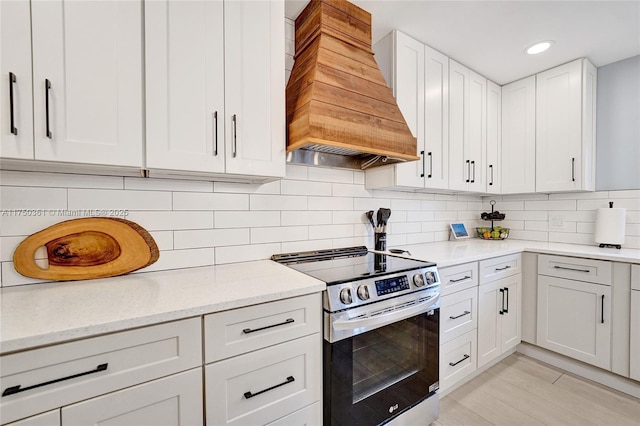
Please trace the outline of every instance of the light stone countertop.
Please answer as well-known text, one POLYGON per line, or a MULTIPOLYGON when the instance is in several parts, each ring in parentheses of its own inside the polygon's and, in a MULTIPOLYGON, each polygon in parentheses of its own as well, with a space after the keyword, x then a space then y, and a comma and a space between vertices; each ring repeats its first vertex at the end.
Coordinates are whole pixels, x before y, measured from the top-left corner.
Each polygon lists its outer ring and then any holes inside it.
POLYGON ((326 283, 269 260, 205 267, 134 274, 93 280, 35 284, 1 288, 0 293, 0 354, 111 332, 185 318, 323 291, 326 283))
POLYGON ((397 246, 388 247, 408 250, 412 255, 405 254, 401 256, 420 260, 436 262, 438 267, 444 267, 527 251, 537 253, 568 256, 621 262, 640 264, 640 250, 634 249, 628 249, 600 248, 596 246, 520 240, 484 240, 475 238, 461 240, 397 246))

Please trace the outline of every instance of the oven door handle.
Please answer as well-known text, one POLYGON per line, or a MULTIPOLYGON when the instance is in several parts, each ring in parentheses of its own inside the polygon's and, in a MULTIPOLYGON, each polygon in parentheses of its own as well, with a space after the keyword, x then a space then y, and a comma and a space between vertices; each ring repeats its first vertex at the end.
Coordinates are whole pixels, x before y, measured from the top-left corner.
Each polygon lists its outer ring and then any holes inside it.
POLYGON ((423 302, 412 305, 408 307, 369 317, 334 321, 332 325, 333 329, 338 331, 354 329, 364 327, 382 326, 414 316, 427 311, 433 306, 437 304, 440 299, 440 295, 437 296, 423 302))

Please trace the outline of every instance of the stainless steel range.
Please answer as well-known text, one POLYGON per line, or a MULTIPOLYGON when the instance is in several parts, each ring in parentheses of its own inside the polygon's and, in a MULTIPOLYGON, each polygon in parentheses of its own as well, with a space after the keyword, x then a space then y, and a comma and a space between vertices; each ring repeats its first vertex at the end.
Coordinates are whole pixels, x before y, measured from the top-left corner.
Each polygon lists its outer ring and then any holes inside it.
POLYGON ((419 413, 420 423, 427 425, 438 417, 438 374, 440 283, 436 264, 369 252, 365 246, 336 249, 274 255, 272 259, 325 282, 328 286, 323 298, 324 318, 324 425, 357 425, 402 424, 404 419, 419 413))

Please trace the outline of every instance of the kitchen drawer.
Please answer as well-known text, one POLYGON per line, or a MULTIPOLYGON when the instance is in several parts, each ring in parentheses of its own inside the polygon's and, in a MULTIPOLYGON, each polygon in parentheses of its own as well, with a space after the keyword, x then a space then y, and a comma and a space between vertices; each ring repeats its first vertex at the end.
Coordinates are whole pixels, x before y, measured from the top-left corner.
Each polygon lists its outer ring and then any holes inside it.
POLYGON ((478 263, 476 262, 468 263, 439 269, 441 285, 441 294, 443 296, 478 285, 478 263))
POLYGON ((479 262, 480 277, 479 281, 480 285, 520 273, 522 268, 521 254, 515 254, 484 260, 479 262))
POLYGON ((611 262, 561 256, 543 255, 539 255, 538 260, 538 274, 543 275, 607 285, 611 285, 612 281, 612 269, 611 262))
POLYGON ((445 296, 441 298, 440 325, 440 344, 448 342, 472 330, 477 328, 477 308, 478 288, 474 287, 445 296))
POLYGON ((121 332, 7 355, 0 357, 0 380, 3 395, 0 399, 0 424, 15 420, 112 391, 202 365, 201 324, 200 317, 121 332), (10 388, 18 389, 16 393, 8 394, 10 388))
POLYGON ((197 426, 203 424, 202 389, 202 368, 198 368, 156 380, 98 397, 62 408, 61 413, 62 424, 66 426, 73 425, 142 425, 165 426, 197 426))
POLYGON ((440 368, 439 372, 440 380, 440 390, 444 391, 476 370, 477 366, 477 358, 476 354, 477 346, 477 332, 475 329, 451 341, 440 346, 440 368))
POLYGON ((321 331, 321 293, 314 294, 221 312, 205 316, 204 322, 205 336, 205 362, 209 363, 269 346, 321 331))
POLYGON ((313 404, 268 424, 268 426, 313 426, 322 424, 322 406, 320 401, 313 404))
POLYGON ((248 425, 267 424, 317 401, 321 400, 322 380, 322 336, 317 333, 312 335, 297 339, 239 356, 227 359, 205 366, 206 423, 210 425, 248 425))
POLYGON ((34 416, 11 423, 5 426, 60 426, 60 410, 56 409, 45 413, 34 416))

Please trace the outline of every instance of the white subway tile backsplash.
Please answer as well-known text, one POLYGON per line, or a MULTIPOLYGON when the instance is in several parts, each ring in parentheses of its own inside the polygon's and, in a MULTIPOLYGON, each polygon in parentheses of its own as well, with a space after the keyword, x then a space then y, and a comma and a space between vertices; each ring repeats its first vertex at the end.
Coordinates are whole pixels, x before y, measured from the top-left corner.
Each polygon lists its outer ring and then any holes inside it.
MULTIPOLYGON (((406 211, 406 222, 418 222, 433 221, 435 216, 434 211, 425 211, 422 210, 418 211, 406 211)), ((394 220, 395 222, 395 217, 394 220)))
POLYGON ((208 210, 212 211, 231 210, 249 210, 249 195, 245 194, 204 193, 180 192, 173 192, 173 210, 208 210))
POLYGON ((213 214, 209 211, 133 211, 125 218, 137 223, 141 226, 149 231, 163 231, 192 229, 202 229, 213 228, 213 214))
POLYGON ((308 173, 309 167, 297 165, 287 164, 286 167, 286 179, 295 180, 308 180, 308 173))
POLYGON ((628 224, 631 223, 640 223, 640 211, 633 211, 627 210, 626 215, 626 221, 628 224))
POLYGON ((124 180, 124 189, 128 190, 159 191, 178 191, 209 192, 213 192, 213 183, 204 181, 188 180, 160 179, 125 177, 124 180))
POLYGON ((308 210, 354 210, 354 198, 342 197, 321 197, 310 196, 308 199, 308 210))
POLYGON ((281 211, 281 226, 306 225, 310 225, 333 224, 332 211, 317 211, 310 210, 306 211, 281 211))
POLYGON ((335 183, 332 186, 332 195, 336 197, 361 197, 361 198, 373 196, 373 191, 365 189, 364 186, 355 184, 335 183))
POLYGON ((280 243, 274 243, 270 244, 256 244, 239 246, 217 247, 215 249, 215 254, 216 264, 224 264, 258 260, 269 259, 274 254, 282 252, 281 245, 280 243))
POLYGON ((595 192, 573 193, 559 193, 549 194, 549 200, 576 200, 599 199, 608 198, 610 194, 606 191, 601 191, 599 192, 595 192))
POLYGON ((332 211, 332 224, 358 224, 362 223, 367 224, 369 223, 366 217, 364 212, 356 211, 332 211))
POLYGON ((510 239, 528 240, 539 241, 548 241, 548 237, 549 233, 544 231, 515 230, 511 230, 509 234, 510 239))
MULTIPOLYGON (((524 210, 576 210, 576 200, 551 200, 547 201, 524 201, 524 210)), ((516 210, 515 208, 511 208, 500 205, 498 210, 502 209, 505 210, 516 210)))
POLYGON ((256 244, 295 241, 308 240, 308 226, 290 226, 288 227, 282 226, 275 228, 251 228, 251 244, 256 244))
POLYGON ((619 190, 617 191, 609 191, 608 193, 608 197, 615 199, 629 198, 636 199, 640 199, 640 190, 619 190))
POLYGON ((283 242, 281 243, 281 247, 282 253, 287 253, 303 251, 319 250, 333 247, 333 239, 323 239, 321 240, 307 240, 303 241, 283 242))
MULTIPOLYGON (((207 266, 214 265, 214 248, 200 248, 198 249, 176 250, 162 251, 157 262, 145 268, 141 269, 135 272, 146 272, 194 267, 207 266)), ((180 282, 174 283, 179 286, 180 282)))
MULTIPOLYGON (((525 210, 525 201, 519 201, 511 200, 513 201, 496 201, 494 208, 495 211, 505 212, 506 211, 518 211, 525 210)), ((482 210, 487 212, 491 212, 491 206, 489 201, 485 201, 482 206, 482 210)), ((526 210, 535 210, 537 209, 532 209, 526 208, 526 210)), ((536 201, 526 201, 527 202, 538 202, 536 201)), ((545 201, 539 201, 542 202, 547 202, 545 201)))
POLYGON ((311 240, 315 239, 340 238, 354 237, 354 225, 348 224, 340 224, 338 225, 313 225, 309 226, 309 239, 311 240))
MULTIPOLYGON (((532 211, 504 210, 500 210, 500 212, 505 213, 507 219, 514 220, 529 220, 546 221, 548 218, 548 211, 532 211)), ((568 212, 562 212, 564 214, 568 212)), ((575 213, 574 211, 569 213, 575 213)), ((487 211, 486 209, 482 211, 487 211)))
POLYGON ((271 210, 275 211, 290 210, 307 210, 307 197, 303 196, 279 195, 272 195, 250 194, 250 210, 271 210))
POLYGON ((391 222, 388 227, 388 232, 395 235, 398 234, 407 234, 421 232, 422 230, 422 226, 420 223, 410 222, 401 222, 399 223, 395 222, 391 222))
POLYGON ((412 233, 406 235, 406 244, 416 244, 434 242, 434 232, 420 232, 418 233, 412 233))
POLYGON ((217 193, 226 193, 249 194, 281 194, 281 180, 262 184, 247 184, 224 182, 213 182, 213 191, 217 193))
POLYGON ((150 233, 151 237, 153 238, 160 251, 170 250, 174 250, 174 239, 173 237, 174 231, 154 231, 150 233))
POLYGON ((358 171, 354 171, 353 178, 353 183, 356 184, 364 185, 365 183, 365 173, 363 172, 358 171))
POLYGON ((301 195, 324 196, 331 196, 332 191, 332 187, 330 183, 306 181, 286 180, 281 181, 281 193, 284 195, 301 195))
POLYGON ((14 237, 2 237, 0 240, 0 262, 12 261, 14 252, 17 247, 27 236, 16 236, 14 237))
POLYGON ((280 211, 216 211, 213 212, 215 225, 216 228, 246 228, 257 227, 280 226, 280 211))
POLYGON ((353 209, 359 211, 365 212, 371 210, 376 211, 380 208, 391 208, 391 200, 387 199, 376 198, 353 198, 353 209))
POLYGON ((446 209, 449 210, 458 210, 462 211, 467 210, 467 205, 468 203, 464 201, 447 201, 446 204, 446 209))
POLYGON ((421 210, 440 211, 446 211, 447 209, 447 201, 421 201, 421 210))
POLYGON ((337 248, 359 246, 366 246, 369 248, 373 248, 373 239, 363 236, 354 236, 356 237, 344 238, 337 238, 332 240, 332 247, 337 248))
POLYGON ((67 209, 67 189, 59 188, 21 187, 4 186, 0 188, 0 209, 2 209, 2 214, 6 214, 6 210, 36 210, 30 212, 26 211, 21 214, 32 215, 45 214, 45 212, 40 212, 37 210, 62 209, 67 209))
POLYGON ((566 243, 575 244, 590 245, 594 245, 595 243, 593 234, 568 233, 562 232, 550 232, 548 241, 551 242, 566 243))
POLYGON ((625 234, 628 236, 640 236, 640 224, 631 224, 627 223, 625 227, 625 234))
POLYGON ((422 210, 422 200, 397 199, 391 199, 391 211, 397 210, 418 211, 422 210))
POLYGON ((11 236, 26 236, 32 234, 57 223, 72 218, 61 216, 51 216, 46 215, 42 216, 0 216, 0 237, 11 236))
POLYGON ((636 249, 640 249, 640 237, 626 235, 625 240, 623 247, 627 248, 636 249))
POLYGON ((407 199, 409 194, 409 193, 405 192, 388 190, 373 190, 373 196, 377 198, 400 199, 407 199))
POLYGON ((311 181, 323 182, 340 183, 350 184, 354 183, 354 172, 350 170, 346 170, 326 168, 310 167, 308 169, 308 179, 311 181))
POLYGON ((109 189, 123 189, 123 177, 119 177, 92 175, 86 175, 55 173, 28 172, 12 171, 0 171, 0 183, 4 186, 39 187, 76 188, 109 189))
POLYGON ((174 241, 175 249, 185 249, 211 247, 238 245, 250 244, 250 230, 247 228, 234 228, 230 229, 212 229, 190 230, 174 231, 174 241))
POLYGON ((538 200, 549 200, 549 194, 506 194, 508 195, 494 196, 490 196, 484 197, 485 201, 488 203, 489 200, 494 199, 497 201, 501 200, 505 202, 512 201, 538 200))
POLYGON ((22 275, 17 272, 14 267, 13 262, 2 262, 1 266, 1 286, 4 287, 27 284, 34 284, 44 282, 46 280, 29 278, 22 275))
MULTIPOLYGON (((574 228, 573 231, 562 231, 565 232, 586 233, 591 234, 595 234, 595 223, 589 222, 578 222, 574 228)), ((565 222, 565 224, 570 223, 572 222, 565 222)), ((628 234, 628 229, 627 232, 628 234)))
POLYGON ((82 189, 68 189, 68 209, 72 210, 79 209, 101 209, 110 210, 114 209, 135 210, 171 210, 172 205, 171 198, 171 192, 153 191, 123 190, 104 190, 82 189))

